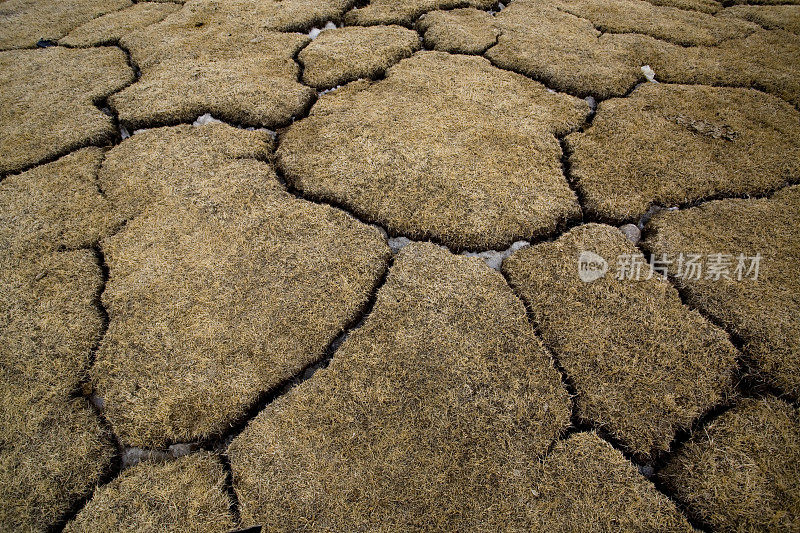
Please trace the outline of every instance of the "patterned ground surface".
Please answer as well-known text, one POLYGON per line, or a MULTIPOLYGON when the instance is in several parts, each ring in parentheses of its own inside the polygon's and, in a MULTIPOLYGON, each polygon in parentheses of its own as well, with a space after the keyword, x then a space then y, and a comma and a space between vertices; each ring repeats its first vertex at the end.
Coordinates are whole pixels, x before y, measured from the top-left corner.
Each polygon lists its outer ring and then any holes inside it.
POLYGON ((786 0, 514 0, 507 6, 491 0, 191 0, 184 3, 122 0, 1 0, 0 19, 0 530, 7 531, 420 531, 800 531, 800 1, 786 0))

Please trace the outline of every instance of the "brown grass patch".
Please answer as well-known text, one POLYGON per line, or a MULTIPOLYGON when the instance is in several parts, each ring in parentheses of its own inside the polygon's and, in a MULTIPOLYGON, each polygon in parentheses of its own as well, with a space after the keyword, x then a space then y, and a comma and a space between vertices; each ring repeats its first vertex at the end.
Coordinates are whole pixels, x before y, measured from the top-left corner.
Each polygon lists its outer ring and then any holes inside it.
MULTIPOLYGON (((546 344, 552 349, 577 390, 577 404, 580 416, 599 425, 643 459, 651 459, 668 450, 676 432, 689 427, 694 420, 732 394, 737 353, 724 332, 710 324, 698 313, 683 306, 676 290, 660 276, 645 280, 618 280, 617 258, 621 255, 633 256, 644 262, 643 256, 616 228, 590 224, 575 228, 554 242, 540 244, 518 251, 504 262, 503 268, 512 285, 529 305, 546 344), (581 281, 578 271, 579 255, 584 251, 594 252, 611 264, 606 276, 589 283, 581 281)), ((643 273, 650 271, 645 263, 643 273)))
POLYGON ((548 93, 542 85, 519 75, 495 69, 483 58, 422 51, 390 68, 385 79, 372 84, 358 83, 323 96, 307 118, 294 124, 283 136, 277 155, 288 180, 306 194, 347 206, 364 218, 384 224, 390 231, 421 240, 432 238, 455 248, 503 249, 516 240, 549 234, 580 213, 577 201, 562 174, 560 146, 553 134, 562 134, 578 126, 588 113, 588 104, 573 97, 548 93))
POLYGON ((372 26, 370 27, 348 27, 326 30, 300 52, 298 59, 304 65, 303 78, 304 83, 319 88, 329 88, 361 78, 374 78, 383 74, 388 67, 411 55, 420 48, 419 38, 416 32, 397 26, 372 26))
POLYGON ((64 530, 69 533, 91 533, 129 531, 160 531, 205 533, 215 531, 219 532, 231 530, 234 526, 229 509, 230 502, 224 491, 225 475, 218 459, 211 455, 203 453, 180 458, 166 463, 144 462, 124 471, 119 477, 108 484, 97 489, 92 499, 64 530))
POLYGON ((774 398, 744 400, 737 408, 723 414, 694 435, 657 476, 687 505, 690 512, 719 531, 800 531, 800 415, 796 409, 774 398))
POLYGON ((19 50, 0 52, 0 173, 15 171, 88 144, 100 144, 111 140, 115 134, 113 120, 94 105, 95 101, 119 89, 133 80, 133 73, 127 65, 125 56, 121 50, 110 48, 75 50, 58 47, 36 50, 19 50))
POLYGON ((127 35, 121 41, 143 73, 137 83, 112 96, 108 101, 119 113, 121 121, 132 129, 160 124, 188 122, 207 112, 233 123, 273 127, 287 123, 293 115, 301 113, 311 102, 315 91, 298 83, 299 67, 292 58, 309 40, 307 36, 263 30, 252 17, 240 12, 238 18, 224 17, 214 12, 213 4, 190 4, 161 22, 127 35))
POLYGON ((601 102, 591 128, 567 137, 571 173, 583 194, 587 210, 596 216, 617 222, 636 221, 654 204, 666 206, 679 205, 719 195, 761 194, 789 181, 800 181, 800 114, 789 103, 755 90, 657 84, 645 84, 634 91, 630 97, 601 102))
MULTIPOLYGON (((734 199, 710 202, 696 208, 673 212, 660 212, 648 223, 644 245, 657 255, 665 253, 674 258, 679 254, 719 254, 732 255, 731 275, 738 262, 736 256, 743 254, 750 256, 761 254, 758 280, 697 280, 681 278, 675 280, 684 290, 689 303, 712 316, 741 339, 745 353, 765 380, 796 397, 800 396, 800 308, 800 189, 796 186, 779 191, 769 199, 746 200, 734 199)), ((677 265, 672 265, 671 273, 675 274, 677 265)))
POLYGON ((125 444, 153 447, 176 441, 189 441, 219 435, 241 417, 260 396, 323 356, 327 345, 355 318, 382 274, 390 251, 378 229, 363 225, 341 211, 299 200, 282 191, 275 180, 241 179, 231 185, 203 191, 202 195, 169 196, 129 222, 122 232, 102 242, 111 275, 103 299, 111 319, 93 370, 99 393, 105 400, 106 414, 125 444))
POLYGON ((531 524, 521 512, 531 500, 529 480, 532 462, 569 423, 568 398, 544 349, 533 334, 522 303, 511 292, 501 276, 478 259, 455 256, 431 244, 411 244, 400 252, 372 312, 362 327, 352 332, 336 353, 329 367, 271 404, 232 442, 230 453, 244 524, 265 523, 268 531, 304 528, 344 531, 374 527, 386 531, 424 529, 452 531, 513 529, 531 524))
POLYGON ((93 46, 118 42, 124 36, 133 31, 150 25, 160 21, 170 14, 180 9, 179 5, 172 3, 158 3, 147 2, 135 4, 128 8, 98 17, 78 27, 59 40, 59 45, 74 46, 93 46))

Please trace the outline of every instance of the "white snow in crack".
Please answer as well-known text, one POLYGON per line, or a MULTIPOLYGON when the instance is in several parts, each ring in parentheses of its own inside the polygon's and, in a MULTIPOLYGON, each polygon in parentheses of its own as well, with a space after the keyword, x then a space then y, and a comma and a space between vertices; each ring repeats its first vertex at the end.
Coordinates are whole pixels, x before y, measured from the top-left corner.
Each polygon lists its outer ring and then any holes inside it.
POLYGON ((529 242, 521 240, 513 243, 508 249, 500 251, 491 250, 480 252, 463 252, 463 255, 470 257, 476 257, 481 259, 491 268, 499 271, 504 260, 517 250, 531 245, 529 242))

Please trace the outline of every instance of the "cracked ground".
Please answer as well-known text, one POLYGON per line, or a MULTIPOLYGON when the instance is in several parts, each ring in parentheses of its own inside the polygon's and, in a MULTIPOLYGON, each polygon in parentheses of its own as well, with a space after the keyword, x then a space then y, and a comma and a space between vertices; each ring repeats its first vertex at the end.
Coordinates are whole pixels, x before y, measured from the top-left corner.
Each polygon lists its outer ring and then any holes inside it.
POLYGON ((0 531, 50 532, 285 531, 800 532, 800 3, 796 0, 310 0, 0 0, 0 531))

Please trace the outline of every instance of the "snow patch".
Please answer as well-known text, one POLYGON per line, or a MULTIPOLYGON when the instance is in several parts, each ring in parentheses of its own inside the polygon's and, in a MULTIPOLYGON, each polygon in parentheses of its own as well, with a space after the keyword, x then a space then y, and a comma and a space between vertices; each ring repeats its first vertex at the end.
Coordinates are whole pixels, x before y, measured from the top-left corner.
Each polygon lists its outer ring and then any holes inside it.
POLYGON ((517 250, 530 246, 529 242, 521 240, 513 243, 508 249, 501 251, 490 250, 481 252, 464 252, 461 254, 470 257, 476 257, 482 259, 491 268, 499 271, 504 260, 517 250))
POLYGON ((505 9, 506 5, 499 1, 495 8, 487 10, 489 14, 494 15, 505 9))
POLYGON ((120 129, 120 136, 122 140, 124 140, 130 137, 131 137, 131 133, 123 126, 120 126, 119 131, 120 129))
POLYGON ((655 74, 654 70, 649 66, 651 65, 643 65, 641 68, 642 73, 649 82, 658 83, 655 79, 655 74))
POLYGON ((331 88, 322 90, 323 91, 318 91, 318 97, 322 96, 328 93, 335 91, 340 88, 341 88, 341 85, 335 85, 337 86, 331 88))
POLYGON ((332 29, 336 29, 337 27, 335 23, 329 20, 322 28, 318 28, 314 27, 309 31, 308 35, 312 40, 317 38, 322 31, 332 29))
POLYGON ((597 107, 597 103, 594 97, 590 96, 586 96, 585 100, 589 106, 591 111, 595 111, 597 107))
POLYGON ((388 244, 393 253, 397 253, 404 247, 412 243, 412 241, 405 237, 395 237, 387 240, 387 244, 388 244))
POLYGON ((209 112, 205 114, 200 116, 191 124, 196 127, 209 124, 220 123, 224 122, 213 117, 209 112))

